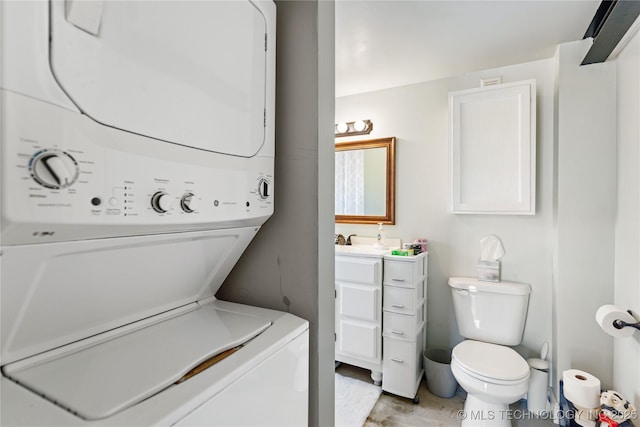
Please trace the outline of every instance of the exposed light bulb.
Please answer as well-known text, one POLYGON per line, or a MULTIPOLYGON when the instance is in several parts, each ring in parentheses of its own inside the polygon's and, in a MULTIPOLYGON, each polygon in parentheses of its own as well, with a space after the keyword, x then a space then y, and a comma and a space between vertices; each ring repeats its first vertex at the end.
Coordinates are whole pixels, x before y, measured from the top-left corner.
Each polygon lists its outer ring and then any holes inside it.
POLYGON ((336 128, 339 134, 340 133, 346 133, 348 130, 348 124, 344 122, 340 122, 342 123, 338 123, 336 128))
POLYGON ((365 130, 367 125, 366 124, 363 120, 359 120, 354 122, 353 126, 355 131, 361 132, 365 130))

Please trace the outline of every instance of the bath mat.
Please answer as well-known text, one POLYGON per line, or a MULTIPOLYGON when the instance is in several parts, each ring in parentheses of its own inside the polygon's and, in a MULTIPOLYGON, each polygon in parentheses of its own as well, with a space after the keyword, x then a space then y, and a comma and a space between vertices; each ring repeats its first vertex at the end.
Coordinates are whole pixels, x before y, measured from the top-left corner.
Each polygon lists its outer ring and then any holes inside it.
POLYGON ((348 377, 345 377, 336 373, 335 376, 335 427, 362 427, 379 397, 381 393, 381 387, 348 377))

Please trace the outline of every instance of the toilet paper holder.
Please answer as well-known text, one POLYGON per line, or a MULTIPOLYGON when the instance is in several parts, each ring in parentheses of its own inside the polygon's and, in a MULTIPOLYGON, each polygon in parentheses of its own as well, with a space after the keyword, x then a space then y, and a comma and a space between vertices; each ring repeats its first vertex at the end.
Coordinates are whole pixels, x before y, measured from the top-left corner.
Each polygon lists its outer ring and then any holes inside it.
MULTIPOLYGON (((625 327, 632 327, 636 329, 640 330, 640 321, 639 321, 635 323, 629 323, 619 319, 617 319, 613 321, 613 326, 617 329, 621 329, 625 327)), ((634 319, 635 317, 631 310, 627 310, 627 314, 628 312, 634 319)))

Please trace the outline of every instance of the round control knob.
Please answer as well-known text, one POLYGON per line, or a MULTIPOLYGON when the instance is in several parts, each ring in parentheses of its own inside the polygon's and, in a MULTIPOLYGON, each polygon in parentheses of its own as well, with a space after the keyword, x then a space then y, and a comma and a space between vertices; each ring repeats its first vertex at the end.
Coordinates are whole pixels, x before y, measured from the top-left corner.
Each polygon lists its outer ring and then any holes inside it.
POLYGON ((169 211, 172 207, 172 199, 166 192, 160 191, 154 194, 151 199, 151 205, 154 210, 159 213, 165 213, 169 211))
POLYGON ((74 158, 64 151, 46 149, 38 152, 33 156, 29 163, 29 167, 32 178, 42 186, 53 189, 61 189, 69 187, 77 180, 79 173, 79 169, 77 163, 74 158))
POLYGON ((182 196, 180 204, 184 212, 188 213, 192 213, 196 211, 199 201, 194 194, 189 192, 190 193, 186 193, 182 196))
POLYGON ((259 183, 258 184, 258 192, 261 198, 264 199, 268 198, 270 195, 270 186, 268 180, 264 179, 260 179, 259 183))

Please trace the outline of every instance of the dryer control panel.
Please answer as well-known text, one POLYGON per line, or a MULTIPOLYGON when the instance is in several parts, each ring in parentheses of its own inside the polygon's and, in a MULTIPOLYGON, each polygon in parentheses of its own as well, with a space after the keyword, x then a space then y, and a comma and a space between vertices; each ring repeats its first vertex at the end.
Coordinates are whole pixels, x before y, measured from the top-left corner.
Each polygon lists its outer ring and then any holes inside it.
POLYGON ((85 116, 22 96, 3 92, 4 109, 2 198, 3 244, 37 243, 83 238, 131 235, 132 229, 141 234, 238 226, 261 225, 273 212, 274 189, 273 156, 242 157, 220 154, 164 142, 98 125, 85 116))

